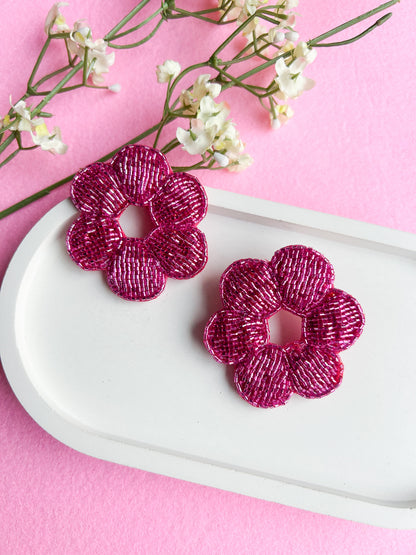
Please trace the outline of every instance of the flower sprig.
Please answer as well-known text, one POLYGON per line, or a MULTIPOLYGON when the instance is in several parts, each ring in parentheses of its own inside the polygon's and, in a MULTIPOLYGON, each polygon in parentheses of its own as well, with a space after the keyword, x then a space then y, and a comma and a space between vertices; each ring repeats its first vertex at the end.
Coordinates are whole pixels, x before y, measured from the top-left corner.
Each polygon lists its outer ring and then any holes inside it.
MULTIPOLYGON (((244 151, 244 145, 230 117, 230 108, 223 102, 216 102, 221 93, 232 87, 240 88, 256 98, 269 112, 273 128, 278 128, 294 114, 288 102, 313 86, 314 82, 303 74, 304 70, 316 57, 316 48, 346 45, 360 39, 387 21, 392 14, 388 12, 362 32, 350 38, 335 42, 326 42, 329 38, 393 6, 400 0, 391 0, 308 41, 299 41, 299 36, 294 29, 296 0, 281 0, 276 4, 268 4, 266 0, 219 0, 218 7, 191 13, 193 17, 218 24, 235 23, 235 29, 212 53, 207 60, 182 69, 178 63, 171 60, 160 65, 157 71, 159 81, 167 84, 166 96, 160 121, 120 146, 138 142, 154 134, 154 146, 158 146, 163 131, 168 133, 176 121, 171 138, 160 149, 164 154, 180 147, 192 156, 199 155, 199 160, 182 167, 172 167, 176 171, 227 168, 231 170, 244 168, 251 163, 251 158, 244 151), (187 82, 190 73, 203 70, 193 83, 187 82), (238 38, 242 35, 247 39, 243 48, 238 38), (188 123, 178 125, 177 120, 184 120, 188 123), (266 75, 269 84, 264 85, 266 75)), ((33 109, 29 109, 29 125, 40 122, 35 118, 51 117, 41 110, 54 94, 74 87, 64 87, 79 68, 83 67, 83 85, 93 69, 94 59, 87 53, 94 43, 88 33, 82 32, 77 46, 84 49, 70 58, 74 64, 57 86, 33 109)), ((71 175, 0 212, 0 219, 44 196, 73 179, 71 175)), ((125 19, 112 30, 112 39, 107 35, 103 39, 108 47, 112 41, 141 29, 140 23, 123 32, 122 28, 150 0, 143 0, 125 19)), ((23 125, 23 114, 13 115, 17 102, 4 120, 3 130, 11 130, 11 134, 0 146, 0 154, 4 145, 15 133, 20 133, 19 124, 23 125)), ((190 16, 190 12, 176 8, 174 0, 168 0, 157 11, 159 17, 174 19, 190 16)), ((59 28, 66 23, 58 15, 53 22, 58 38, 70 39, 71 32, 59 28)), ((97 160, 101 162, 110 159, 120 147, 97 160)), ((61 139, 56 130, 50 139, 61 139)), ((52 40, 49 27, 48 41, 52 40)), ((38 69, 38 63, 29 82, 38 69)), ((152 30, 145 38, 151 38, 152 30)), ((39 143, 42 135, 40 128, 39 143)))
POLYGON ((189 121, 185 130, 181 124, 176 129, 175 137, 160 149, 165 153, 179 146, 191 155, 200 155, 200 161, 179 168, 183 171, 198 169, 217 169, 225 167, 233 172, 244 169, 252 163, 252 159, 244 150, 244 145, 233 123, 228 118, 231 110, 226 103, 213 101, 223 91, 232 87, 240 88, 259 100, 264 108, 269 112, 272 128, 277 129, 293 116, 293 108, 287 103, 314 87, 314 81, 304 75, 304 71, 317 57, 317 47, 333 46, 353 42, 386 21, 391 14, 385 15, 361 34, 339 43, 325 43, 326 39, 364 19, 378 13, 395 2, 389 2, 361 16, 307 42, 299 41, 299 36, 294 30, 296 20, 293 8, 297 6, 297 0, 287 0, 271 6, 260 0, 245 1, 235 0, 225 6, 220 2, 220 8, 236 17, 237 28, 217 47, 207 61, 193 65, 181 71, 178 63, 170 60, 159 66, 160 73, 163 67, 165 78, 159 81, 168 83, 164 109, 153 146, 158 146, 161 133, 171 122, 179 118, 185 118, 189 121), (211 74, 202 73, 188 89, 181 87, 190 71, 208 68, 215 70, 216 76, 211 80, 211 74), (240 36, 246 36, 246 44, 230 54, 234 45, 241 45, 240 36), (180 95, 175 99, 175 91, 182 88, 180 95), (269 80, 268 85, 263 85, 266 76, 269 80))
POLYGON ((14 105, 11 101, 9 111, 0 121, 0 168, 9 162, 22 151, 38 148, 57 154, 65 153, 67 146, 62 142, 60 128, 56 126, 50 133, 45 123, 38 118, 51 118, 52 114, 43 110, 57 94, 74 91, 82 87, 108 90, 112 92, 119 92, 121 85, 117 83, 106 85, 104 74, 108 73, 115 60, 115 51, 108 52, 108 48, 115 49, 124 49, 137 48, 151 39, 156 33, 164 22, 170 19, 181 19, 187 17, 197 18, 215 24, 232 23, 223 21, 220 8, 192 11, 177 8, 174 0, 163 0, 155 11, 144 17, 137 24, 133 24, 150 3, 151 0, 142 0, 102 38, 93 38, 93 32, 84 19, 77 20, 72 26, 68 24, 61 10, 68 2, 58 2, 53 5, 45 19, 44 30, 47 36, 29 77, 25 93, 14 105), (64 44, 68 63, 38 78, 38 74, 42 63, 51 45, 58 41, 64 44), (41 98, 37 105, 27 104, 31 98, 41 98), (55 82, 57 77, 61 79, 49 89, 47 83, 55 82), (158 22, 152 27, 154 20, 158 22), (10 151, 14 144, 15 150, 10 151))

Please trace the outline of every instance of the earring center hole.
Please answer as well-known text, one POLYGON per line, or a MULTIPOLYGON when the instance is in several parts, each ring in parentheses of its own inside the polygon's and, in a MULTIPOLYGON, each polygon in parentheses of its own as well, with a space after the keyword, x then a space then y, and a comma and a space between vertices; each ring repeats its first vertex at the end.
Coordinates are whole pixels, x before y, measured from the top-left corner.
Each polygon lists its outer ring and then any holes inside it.
POLYGON ((272 315, 268 320, 268 324, 270 332, 270 343, 276 344, 282 346, 300 340, 302 335, 302 318, 294 314, 283 309, 272 315))
POLYGON ((155 227, 155 225, 151 217, 149 209, 146 207, 131 205, 130 204, 122 213, 119 219, 120 226, 127 237, 138 238, 142 238, 149 234, 155 227))

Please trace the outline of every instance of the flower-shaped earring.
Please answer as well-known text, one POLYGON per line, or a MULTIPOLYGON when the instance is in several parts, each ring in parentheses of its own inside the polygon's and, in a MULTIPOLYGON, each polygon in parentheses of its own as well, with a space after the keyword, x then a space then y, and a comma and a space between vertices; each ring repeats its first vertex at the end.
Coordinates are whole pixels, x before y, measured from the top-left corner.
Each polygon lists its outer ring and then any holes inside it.
POLYGON ((163 291, 167 278, 186 279, 193 277, 203 269, 207 260, 207 246, 205 236, 196 226, 205 216, 207 209, 207 199, 204 189, 196 178, 186 173, 173 173, 165 156, 158 151, 148 147, 132 145, 125 147, 116 154, 109 163, 95 163, 78 172, 73 180, 71 192, 73 203, 81 214, 68 231, 67 238, 67 249, 73 260, 84 270, 101 270, 105 272, 108 284, 114 293, 125 299, 143 301, 155 298, 163 291), (153 231, 143 238, 126 237, 118 220, 128 205, 144 206, 148 208, 154 227, 153 231))
POLYGON ((285 404, 293 392, 307 398, 318 398, 329 394, 340 384, 343 373, 343 364, 338 356, 339 352, 348 348, 361 334, 364 323, 364 315, 358 302, 350 295, 333 287, 334 271, 327 259, 315 250, 304 246, 294 245, 277 250, 271 261, 252 259, 238 260, 229 266, 222 276, 220 286, 224 309, 214 314, 205 328, 204 342, 209 352, 220 362, 235 366, 234 383, 241 397, 256 407, 268 408, 285 404), (268 319, 281 309, 285 309, 302 318, 302 336, 300 340, 281 346, 269 342, 268 319))

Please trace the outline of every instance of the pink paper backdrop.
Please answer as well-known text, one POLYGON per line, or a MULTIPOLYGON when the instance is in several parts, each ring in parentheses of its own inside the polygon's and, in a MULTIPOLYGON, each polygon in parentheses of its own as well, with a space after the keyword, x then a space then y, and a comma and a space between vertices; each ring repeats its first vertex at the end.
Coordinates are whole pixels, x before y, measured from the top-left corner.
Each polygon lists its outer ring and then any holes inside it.
MULTIPOLYGON (((0 553, 17 553, 412 553, 416 552, 416 531, 383 530, 294 509, 95 460, 72 450, 56 441, 34 423, 17 401, 2 372, 0 379, 0 553)), ((318 86, 293 103, 295 118, 279 132, 270 130, 266 113, 246 94, 226 93, 232 116, 256 163, 244 173, 238 175, 221 172, 198 174, 206 185, 361 220, 416 233, 415 207, 414 131, 416 104, 413 51, 416 5, 404 1, 395 7, 393 19, 363 40, 344 48, 320 50, 316 62, 307 70, 318 86)), ((207 58, 224 30, 196 22, 168 22, 154 39, 138 50, 116 52, 116 63, 108 77, 108 83, 121 82, 123 89, 118 95, 102 91, 84 90, 59 96, 49 106, 69 148, 65 156, 57 157, 38 151, 23 153, 1 171, 1 209, 90 163, 158 121, 165 88, 154 79, 154 65, 172 57, 184 66, 207 58)), ((7 112, 10 93, 15 101, 24 92, 25 83, 44 39, 42 22, 51 4, 44 0, 35 2, 6 0, 2 5, 0 114, 7 112)), ((306 40, 377 5, 376 0, 356 0, 348 3, 323 0, 300 1, 298 29, 306 40)), ((1 222, 0 276, 21 240, 37 220, 69 193, 67 186, 1 222)), ((64 11, 69 23, 85 17, 99 38, 125 13, 137 3, 132 0, 117 2, 107 0, 73 1, 64 11)), ((189 4, 202 9, 209 1, 195 0, 189 4)), ((53 60, 61 54, 57 47, 53 60)))

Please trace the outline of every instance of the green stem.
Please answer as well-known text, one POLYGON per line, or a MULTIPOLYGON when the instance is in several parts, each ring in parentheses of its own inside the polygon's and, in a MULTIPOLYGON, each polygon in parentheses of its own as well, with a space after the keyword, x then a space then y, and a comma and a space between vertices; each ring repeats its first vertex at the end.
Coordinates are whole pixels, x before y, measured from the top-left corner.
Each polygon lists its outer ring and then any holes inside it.
MULTIPOLYGON (((172 166, 172 170, 176 172, 186 172, 199 169, 206 169, 207 167, 208 166, 204 166, 205 162, 206 161, 202 161, 200 162, 190 166, 172 166)), ((0 212, 0 216, 1 218, 1 214, 0 212)))
POLYGON ((221 75, 230 80, 222 86, 223 90, 228 88, 231 86, 235 86, 241 88, 258 97, 258 93, 255 92, 256 89, 264 89, 263 87, 248 85, 242 82, 241 77, 237 78, 220 68, 214 67, 221 75))
POLYGON ((32 116, 36 116, 49 101, 52 98, 63 88, 66 83, 70 81, 70 80, 82 67, 84 62, 80 61, 49 93, 45 97, 36 107, 32 112, 32 116))
POLYGON ((166 154, 171 151, 175 148, 180 145, 179 141, 175 138, 169 142, 162 148, 159 150, 164 154, 166 154))
POLYGON ((222 8, 224 9, 224 13, 221 16, 219 20, 220 24, 221 23, 226 20, 227 15, 229 14, 233 7, 233 5, 231 1, 228 6, 226 8, 222 8))
POLYGON ((33 79, 34 79, 37 72, 45 54, 49 46, 51 40, 51 36, 48 36, 35 63, 27 84, 27 89, 29 89, 32 85, 33 79))
POLYGON ((15 157, 19 152, 22 149, 18 148, 14 151, 8 156, 0 163, 0 168, 2 167, 15 157))
POLYGON ((46 75, 40 79, 33 85, 32 85, 31 90, 27 89, 31 94, 32 95, 34 91, 37 91, 38 87, 45 82, 50 79, 61 73, 70 69, 70 68, 74 66, 69 64, 61 68, 46 75))
POLYGON ((375 29, 375 28, 380 26, 386 22, 392 16, 392 12, 386 14, 380 18, 372 25, 362 32, 355 36, 351 38, 341 41, 329 43, 319 43, 312 45, 315 47, 331 47, 347 45, 357 41, 365 36, 375 29))
POLYGON ((112 42, 108 42, 107 44, 112 48, 117 49, 127 49, 134 48, 140 46, 150 40, 156 33, 162 24, 163 24, 164 20, 165 19, 161 18, 152 31, 145 37, 139 41, 138 41, 134 43, 123 45, 119 45, 112 42))
POLYGON ((7 137, 0 145, 0 155, 15 139, 15 134, 13 133, 7 137))
POLYGON ((66 51, 67 55, 68 63, 72 68, 74 61, 74 60, 71 52, 68 45, 68 39, 66 38, 64 39, 66 51))
POLYGON ((316 46, 316 44, 321 42, 334 35, 378 13, 385 10, 390 7, 398 3, 401 0, 391 0, 357 17, 350 20, 343 24, 336 27, 331 30, 324 33, 307 42, 309 46, 316 46))
MULTIPOLYGON (((74 178, 75 174, 70 175, 26 198, 16 203, 0 212, 0 220, 37 200, 46 196, 54 190, 66 184, 74 178)), ((121 148, 130 144, 133 144, 154 133, 158 128, 159 123, 148 129, 148 130, 133 138, 119 147, 97 160, 97 162, 105 162, 114 156, 121 148)))
MULTIPOLYGON (((81 88, 84 86, 88 87, 88 85, 81 83, 67 87, 62 87, 59 92, 60 93, 68 92, 76 89, 81 88)), ((30 96, 42 96, 50 94, 53 91, 41 91, 37 92, 35 92, 30 96)), ((108 88, 106 87, 101 87, 104 88, 108 88)), ((97 87, 92 87, 95 88, 97 87)))
POLYGON ((243 29, 252 22, 255 17, 255 14, 251 16, 244 22, 234 30, 234 32, 229 35, 219 46, 213 53, 211 57, 211 59, 213 59, 217 58, 218 54, 240 34, 243 29))
POLYGON ((161 13, 163 12, 163 6, 156 11, 145 19, 140 23, 133 27, 127 30, 117 34, 110 39, 113 41, 123 37, 133 32, 138 30, 144 26, 161 13))
POLYGON ((82 85, 85 85, 87 81, 88 77, 89 64, 88 57, 89 48, 87 47, 85 47, 84 51, 83 68, 82 85))
POLYGON ((169 19, 181 19, 185 17, 191 17, 203 21, 222 25, 223 24, 227 24, 231 21, 222 21, 224 22, 217 21, 202 15, 202 12, 191 12, 184 10, 180 8, 175 7, 171 10, 175 12, 171 14, 173 15, 169 15, 169 19))
POLYGON ((128 13, 118 24, 105 35, 104 40, 108 42, 112 40, 119 30, 123 27, 144 7, 151 1, 149 0, 142 0, 139 4, 128 13))

